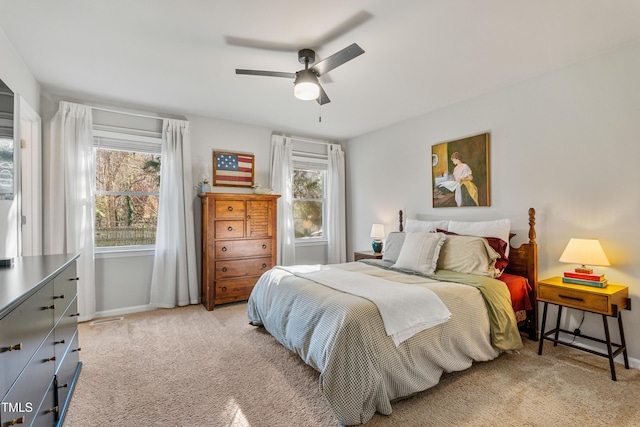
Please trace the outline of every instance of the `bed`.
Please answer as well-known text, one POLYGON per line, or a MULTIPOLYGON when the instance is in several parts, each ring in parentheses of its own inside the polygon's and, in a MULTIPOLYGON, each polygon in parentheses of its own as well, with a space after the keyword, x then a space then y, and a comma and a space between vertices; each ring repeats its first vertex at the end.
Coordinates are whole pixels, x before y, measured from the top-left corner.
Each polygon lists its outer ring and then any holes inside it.
MULTIPOLYGON (((433 229, 404 232, 404 223, 401 210, 399 230, 395 245, 388 236, 385 252, 389 259, 368 260, 325 266, 277 266, 264 274, 254 288, 248 302, 247 311, 251 324, 263 327, 283 345, 298 354, 303 361, 320 373, 320 389, 342 425, 364 424, 376 413, 391 414, 392 402, 437 385, 442 374, 466 369, 476 362, 493 360, 502 352, 515 352, 522 348, 522 333, 537 341, 536 287, 537 283, 537 248, 535 229, 535 209, 529 209, 529 241, 516 248, 507 245, 508 264, 501 271, 501 277, 444 269, 456 266, 459 249, 473 246, 473 253, 487 253, 493 269, 497 252, 489 249, 488 238, 473 235, 473 227, 465 229, 469 224, 459 224, 456 230, 433 229), (462 234, 467 229, 472 235, 462 234)), ((513 237, 509 228, 506 239, 513 237)))

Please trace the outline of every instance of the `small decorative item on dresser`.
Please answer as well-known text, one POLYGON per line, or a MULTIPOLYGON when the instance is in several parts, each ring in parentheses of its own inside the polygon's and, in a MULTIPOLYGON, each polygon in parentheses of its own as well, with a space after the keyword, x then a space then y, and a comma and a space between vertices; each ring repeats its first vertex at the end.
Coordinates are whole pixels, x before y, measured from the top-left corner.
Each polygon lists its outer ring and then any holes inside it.
POLYGON ((375 253, 382 253, 382 240, 385 236, 384 231, 384 224, 373 224, 371 230, 370 237, 374 239, 372 243, 372 248, 375 253))
POLYGON ((369 251, 356 251, 358 252, 354 252, 354 261, 358 261, 362 259, 382 259, 383 255, 379 252, 369 251))

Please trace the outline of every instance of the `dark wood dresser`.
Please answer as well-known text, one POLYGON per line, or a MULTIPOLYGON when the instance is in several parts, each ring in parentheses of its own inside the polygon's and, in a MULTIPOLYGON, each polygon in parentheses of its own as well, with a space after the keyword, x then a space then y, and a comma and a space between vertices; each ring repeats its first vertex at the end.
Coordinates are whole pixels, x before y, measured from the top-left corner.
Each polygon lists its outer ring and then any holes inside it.
POLYGON ((77 328, 77 297, 76 254, 22 257, 16 258, 13 266, 0 269, 0 399, 0 426, 16 425, 39 426, 49 426, 62 425, 67 408, 82 365, 80 361, 77 328))
POLYGON ((215 305, 239 301, 247 300, 260 275, 271 268, 276 264, 277 213, 277 200, 280 195, 268 195, 221 193, 200 193, 202 201, 202 302, 207 310, 212 310, 215 305))

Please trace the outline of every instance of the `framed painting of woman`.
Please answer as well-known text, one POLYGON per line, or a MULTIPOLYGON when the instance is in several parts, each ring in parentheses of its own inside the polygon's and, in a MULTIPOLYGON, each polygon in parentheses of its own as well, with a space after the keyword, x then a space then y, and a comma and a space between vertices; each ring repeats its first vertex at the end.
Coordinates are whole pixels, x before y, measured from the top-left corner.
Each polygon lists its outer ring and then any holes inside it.
POLYGON ((437 144, 432 146, 432 189, 433 207, 451 207, 490 206, 489 151, 489 132, 465 138, 437 144))

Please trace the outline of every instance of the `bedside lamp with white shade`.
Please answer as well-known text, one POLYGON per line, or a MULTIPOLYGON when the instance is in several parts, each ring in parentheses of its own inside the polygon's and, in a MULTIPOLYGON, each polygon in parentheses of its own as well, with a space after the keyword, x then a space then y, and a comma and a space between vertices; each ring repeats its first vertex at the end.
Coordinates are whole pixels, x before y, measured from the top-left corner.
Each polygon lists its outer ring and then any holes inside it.
POLYGON ((384 229, 384 224, 373 224, 371 230, 370 237, 374 239, 372 243, 372 248, 375 253, 382 253, 382 240, 385 236, 384 229))
POLYGON ((560 262, 576 264, 582 265, 575 268, 575 272, 579 273, 592 274, 593 270, 586 266, 610 266, 609 261, 598 239, 585 239, 571 238, 559 260, 560 262))

